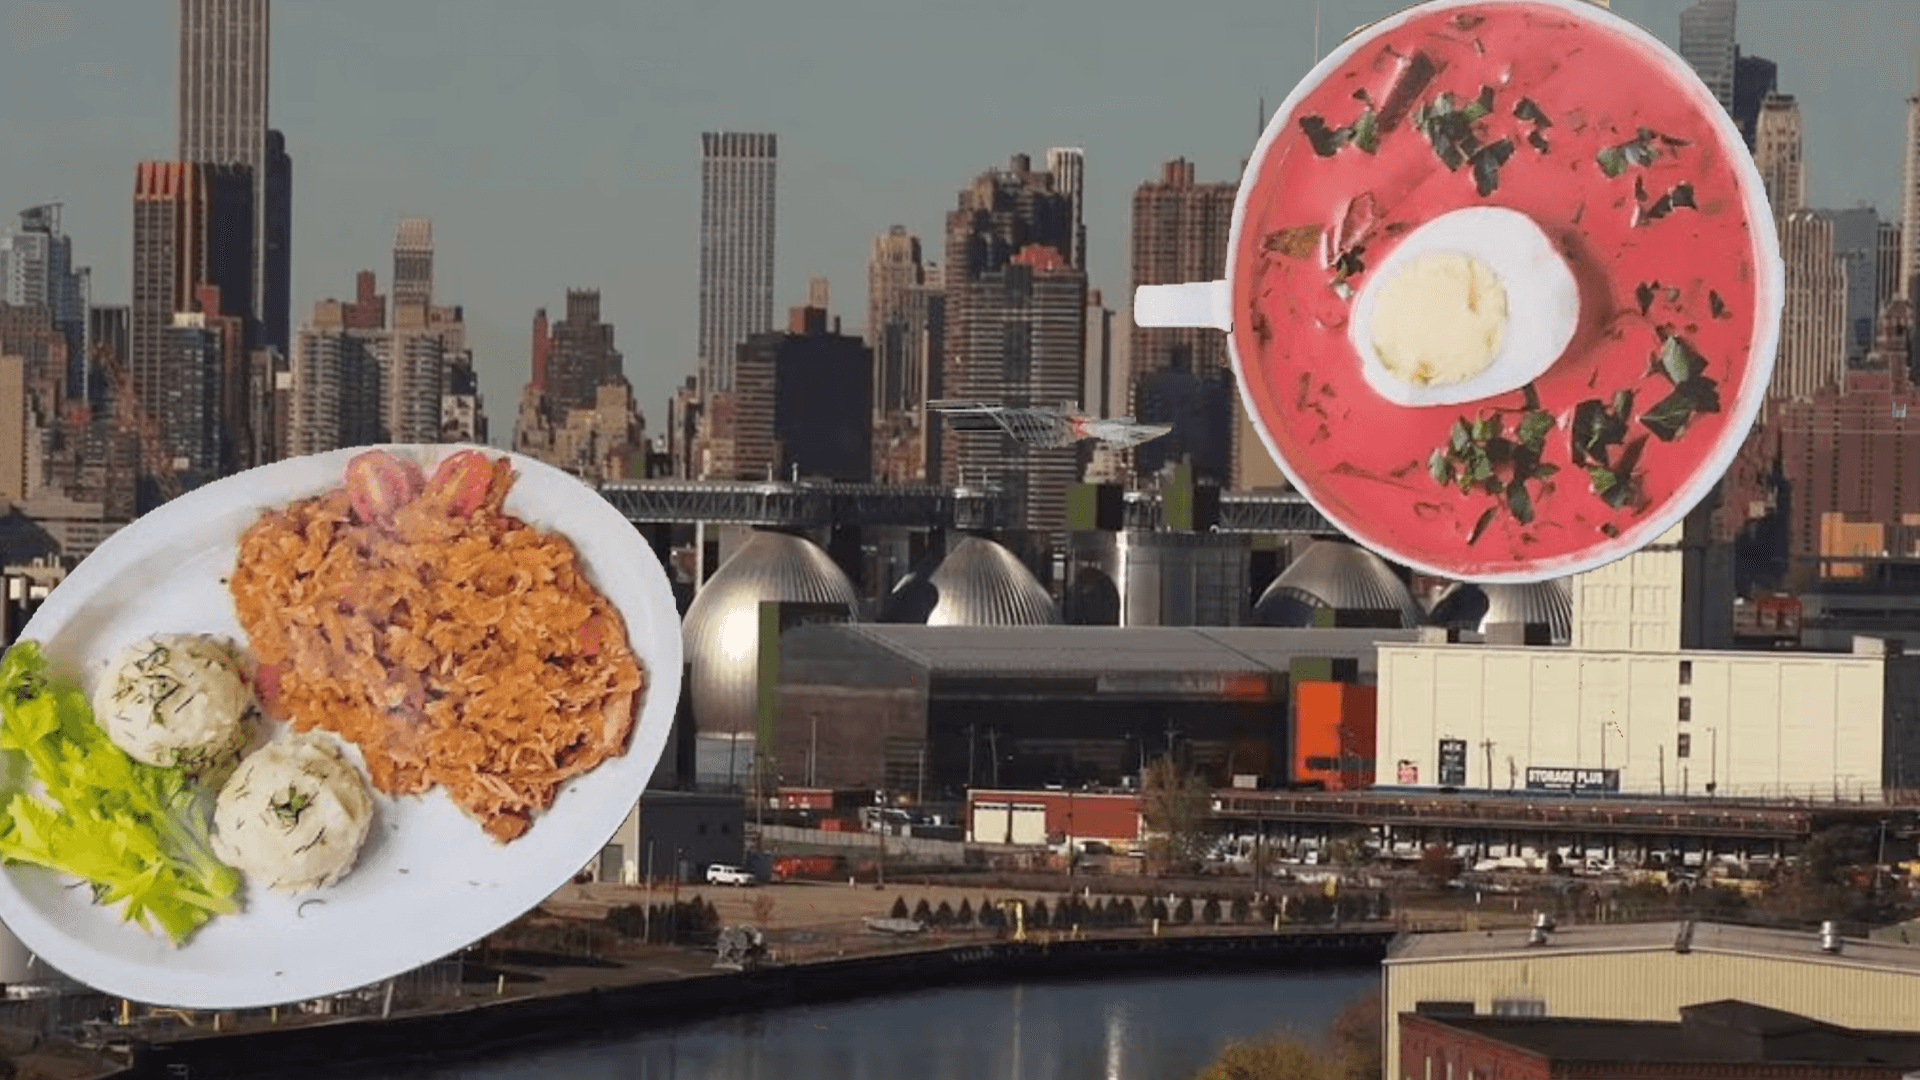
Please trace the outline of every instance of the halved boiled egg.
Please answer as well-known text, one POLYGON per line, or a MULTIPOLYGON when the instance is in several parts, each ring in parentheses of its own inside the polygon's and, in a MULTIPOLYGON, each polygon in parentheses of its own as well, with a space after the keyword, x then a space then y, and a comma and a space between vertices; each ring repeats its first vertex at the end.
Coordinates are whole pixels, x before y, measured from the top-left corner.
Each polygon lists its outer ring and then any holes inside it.
POLYGON ((1544 374, 1559 359, 1574 335, 1579 313, 1578 287, 1562 256, 1528 216, 1505 208, 1477 207, 1450 212, 1413 231, 1366 279, 1356 297, 1348 330, 1369 386, 1387 400, 1408 407, 1456 405, 1515 391, 1544 374))

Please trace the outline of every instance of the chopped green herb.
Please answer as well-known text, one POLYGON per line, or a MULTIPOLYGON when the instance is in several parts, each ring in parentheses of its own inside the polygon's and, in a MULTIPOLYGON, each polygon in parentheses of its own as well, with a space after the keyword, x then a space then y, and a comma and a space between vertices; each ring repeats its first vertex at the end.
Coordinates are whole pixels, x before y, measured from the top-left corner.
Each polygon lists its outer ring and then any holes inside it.
POLYGON ((1661 348, 1654 356, 1648 372, 1662 374, 1677 388, 1698 376, 1705 370, 1706 362, 1685 340, 1676 335, 1669 335, 1663 340, 1661 348))
POLYGON ((1609 466, 1612 448, 1624 442, 1628 432, 1627 415, 1631 410, 1632 392, 1623 391, 1615 395, 1612 409, 1599 399, 1590 399, 1576 404, 1571 427, 1570 457, 1575 466, 1599 465, 1609 466))
POLYGON ((1665 142, 1671 146, 1685 144, 1671 141, 1646 128, 1639 128, 1635 138, 1617 146, 1604 148, 1596 154, 1596 160, 1607 178, 1617 178, 1626 172, 1630 167, 1650 165, 1659 154, 1655 141, 1665 142))
POLYGON ((1458 104, 1450 93, 1443 93, 1414 112, 1414 123, 1427 137, 1440 160, 1452 172, 1471 165, 1478 193, 1484 198, 1498 188, 1500 166, 1511 158, 1515 147, 1510 139, 1500 139, 1490 144, 1483 142, 1476 128, 1477 123, 1493 111, 1496 94, 1492 87, 1483 87, 1477 98, 1463 105, 1458 104))
POLYGON ((1373 108, 1369 103, 1352 124, 1336 128, 1331 126, 1321 116, 1309 115, 1300 120, 1300 126, 1314 152, 1320 157, 1331 157, 1350 144, 1369 154, 1375 153, 1379 145, 1380 122, 1373 108))
POLYGON ((1532 124, 1538 128, 1547 128, 1552 126, 1552 122, 1531 98, 1522 98, 1514 107, 1513 114, 1516 118, 1532 124))
POLYGON ((296 787, 290 785, 284 795, 270 800, 269 807, 282 824, 290 829, 298 824, 301 816, 312 803, 312 796, 296 787))
POLYGON ((1637 470, 1647 439, 1643 436, 1626 443, 1617 463, 1611 466, 1593 465, 1587 469, 1593 491, 1610 507, 1615 509, 1644 507, 1646 503, 1643 486, 1643 477, 1637 470))
POLYGON ((1503 411, 1494 411, 1474 418, 1458 417, 1450 428, 1447 444, 1433 451, 1428 461, 1428 472, 1436 483, 1457 488, 1462 495, 1482 494, 1499 500, 1487 512, 1469 542, 1475 541, 1502 506, 1523 526, 1534 521, 1538 486, 1559 471, 1541 460, 1546 440, 1555 423, 1552 415, 1539 408, 1538 394, 1530 384, 1523 389, 1524 409, 1504 411, 1521 414, 1510 434, 1503 411))
POLYGON ((1728 308, 1722 297, 1715 291, 1709 291, 1710 314, 1713 318, 1720 319, 1728 317, 1728 308))
POLYGON ((1644 316, 1648 314, 1654 301, 1659 282, 1641 282, 1635 289, 1635 297, 1641 315, 1644 316))
POLYGON ((1690 183, 1683 182, 1676 185, 1646 207, 1637 213, 1636 224, 1657 220, 1667 217, 1676 209, 1697 209, 1693 188, 1690 183))
POLYGON ((1696 415, 1717 413, 1722 409, 1716 381, 1704 374, 1707 362, 1679 335, 1668 335, 1653 358, 1651 370, 1664 376, 1673 387, 1672 391, 1640 418, 1640 422, 1661 441, 1670 442, 1677 438, 1696 415))
POLYGON ((1514 154, 1514 145, 1510 139, 1501 139, 1476 151, 1471 159, 1477 192, 1482 198, 1490 195, 1499 187, 1499 170, 1514 154))
POLYGON ((1310 115, 1300 119, 1300 126, 1314 152, 1320 157, 1332 157, 1346 144, 1351 135, 1346 128, 1335 129, 1330 127, 1323 118, 1316 115, 1310 115))

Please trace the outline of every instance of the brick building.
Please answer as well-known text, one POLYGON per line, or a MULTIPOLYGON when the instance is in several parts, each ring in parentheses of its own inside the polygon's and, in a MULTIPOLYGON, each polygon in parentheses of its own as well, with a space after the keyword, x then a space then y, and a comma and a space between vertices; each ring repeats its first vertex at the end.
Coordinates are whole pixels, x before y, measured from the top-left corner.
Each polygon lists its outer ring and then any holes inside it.
POLYGON ((1399 1080, 1612 1080, 1670 1078, 1701 1080, 1860 1080, 1910 1076, 1920 1064, 1920 1034, 1849 1028, 1738 1000, 1723 1000, 1681 1008, 1679 1022, 1577 1019, 1528 1015, 1486 1015, 1436 1008, 1399 1015, 1399 1080))

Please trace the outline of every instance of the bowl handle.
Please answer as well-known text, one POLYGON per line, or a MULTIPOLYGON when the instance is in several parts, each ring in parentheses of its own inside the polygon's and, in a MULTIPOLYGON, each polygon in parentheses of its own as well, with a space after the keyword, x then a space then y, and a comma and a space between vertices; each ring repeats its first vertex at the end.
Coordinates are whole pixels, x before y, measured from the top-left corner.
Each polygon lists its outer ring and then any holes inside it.
POLYGON ((1228 331, 1232 329, 1231 291, 1226 281, 1141 286, 1136 289, 1132 312, 1135 325, 1142 328, 1207 327, 1228 331))

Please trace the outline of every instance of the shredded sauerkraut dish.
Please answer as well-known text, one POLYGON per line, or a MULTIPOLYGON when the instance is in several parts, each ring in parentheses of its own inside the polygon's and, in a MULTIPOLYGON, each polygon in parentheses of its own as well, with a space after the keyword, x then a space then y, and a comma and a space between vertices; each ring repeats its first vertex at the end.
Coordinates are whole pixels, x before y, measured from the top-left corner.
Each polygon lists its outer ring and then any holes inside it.
POLYGON ((566 537, 536 529, 502 510, 515 475, 509 458, 462 450, 443 461, 429 480, 413 462, 375 449, 350 461, 344 486, 266 514, 242 536, 229 588, 257 665, 254 688, 266 713, 299 731, 328 730, 358 745, 375 788, 391 795, 422 794, 438 786, 501 843, 521 837, 566 781, 626 752, 645 679, 619 613, 591 583, 566 537))

